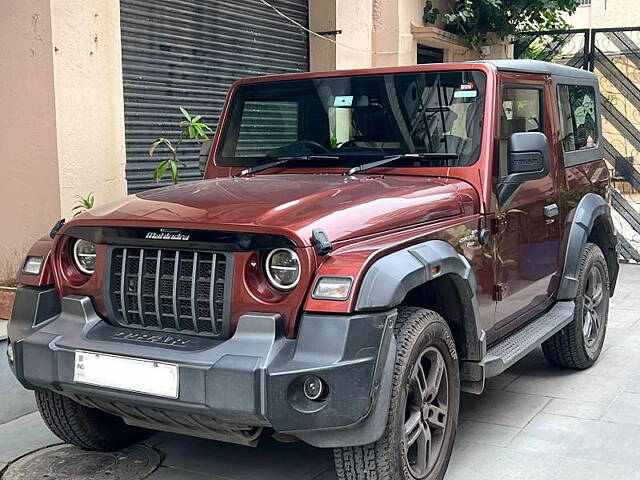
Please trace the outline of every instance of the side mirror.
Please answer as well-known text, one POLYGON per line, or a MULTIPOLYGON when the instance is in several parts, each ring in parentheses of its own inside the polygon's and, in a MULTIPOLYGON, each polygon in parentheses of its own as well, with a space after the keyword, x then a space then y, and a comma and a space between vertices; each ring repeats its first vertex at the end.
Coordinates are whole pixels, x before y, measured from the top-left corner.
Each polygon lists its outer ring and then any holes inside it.
POLYGON ((507 168, 507 174, 500 183, 499 190, 499 203, 503 206, 510 201, 520 185, 524 182, 543 178, 549 174, 549 149, 547 137, 543 134, 539 132, 519 132, 511 135, 508 145, 507 168))
POLYGON ((199 167, 200 173, 203 177, 204 175, 212 146, 212 140, 207 140, 201 143, 201 148, 199 154, 199 167))

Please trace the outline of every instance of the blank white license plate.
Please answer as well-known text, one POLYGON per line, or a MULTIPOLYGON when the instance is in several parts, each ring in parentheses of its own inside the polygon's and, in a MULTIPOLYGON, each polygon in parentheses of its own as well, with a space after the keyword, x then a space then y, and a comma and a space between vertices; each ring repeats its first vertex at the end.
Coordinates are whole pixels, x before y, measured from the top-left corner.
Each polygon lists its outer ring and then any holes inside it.
POLYGON ((179 375, 178 365, 163 363, 154 361, 81 351, 75 351, 74 382, 116 389, 126 391, 171 398, 178 398, 179 375))

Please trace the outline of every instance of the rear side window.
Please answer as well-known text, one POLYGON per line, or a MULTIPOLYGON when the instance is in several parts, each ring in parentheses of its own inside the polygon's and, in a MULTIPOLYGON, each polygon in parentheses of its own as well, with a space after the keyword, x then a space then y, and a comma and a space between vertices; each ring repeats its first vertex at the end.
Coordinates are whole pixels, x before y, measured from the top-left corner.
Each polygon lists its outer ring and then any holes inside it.
POLYGON ((579 85, 559 85, 558 90, 558 99, 561 124, 561 131, 563 146, 565 152, 579 151, 596 147, 598 142, 598 134, 596 116, 596 96, 594 87, 579 85))

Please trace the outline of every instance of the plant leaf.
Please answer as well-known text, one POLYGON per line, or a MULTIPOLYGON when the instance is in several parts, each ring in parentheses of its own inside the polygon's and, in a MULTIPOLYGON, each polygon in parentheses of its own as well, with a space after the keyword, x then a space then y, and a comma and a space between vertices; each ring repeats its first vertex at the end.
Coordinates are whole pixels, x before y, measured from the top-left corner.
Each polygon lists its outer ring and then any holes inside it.
POLYGON ((172 180, 174 184, 177 184, 178 182, 178 170, 177 165, 175 161, 170 161, 171 169, 172 180))
POLYGON ((166 138, 160 137, 153 142, 149 148, 149 157, 153 157, 156 150, 159 145, 162 144, 170 143, 166 138))
POLYGON ((169 162, 170 161, 166 160, 159 163, 154 172, 153 177, 154 181, 157 183, 161 180, 165 172, 169 165, 169 162))
POLYGON ((186 109, 181 106, 179 108, 185 118, 190 122, 192 121, 192 120, 191 116, 186 109))

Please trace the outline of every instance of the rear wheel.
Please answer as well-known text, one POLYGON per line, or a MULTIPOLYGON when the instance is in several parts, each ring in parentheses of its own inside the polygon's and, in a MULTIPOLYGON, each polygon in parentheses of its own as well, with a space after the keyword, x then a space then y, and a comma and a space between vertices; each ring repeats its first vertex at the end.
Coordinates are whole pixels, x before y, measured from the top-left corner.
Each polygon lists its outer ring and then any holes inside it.
POLYGON ((450 458, 456 431, 459 406, 459 375, 457 357, 452 335, 444 319, 436 313, 422 308, 402 307, 399 311, 395 332, 397 343, 397 352, 391 403, 387 426, 384 436, 377 443, 356 447, 338 448, 334 450, 336 469, 339 479, 360 480, 439 480, 444 477, 450 458))
POLYGON ((578 276, 578 296, 575 301, 574 319, 570 324, 542 345, 544 354, 551 364, 565 368, 584 369, 591 367, 598 358, 603 348, 608 320, 609 296, 609 280, 606 260, 600 248, 595 244, 587 243, 583 251, 578 276))
POLYGON ((51 431, 62 440, 86 450, 105 451, 111 451, 126 447, 141 441, 151 433, 147 430, 126 425, 122 419, 99 410, 83 406, 66 397, 51 391, 37 390, 35 394, 38 408, 43 419, 51 431))

